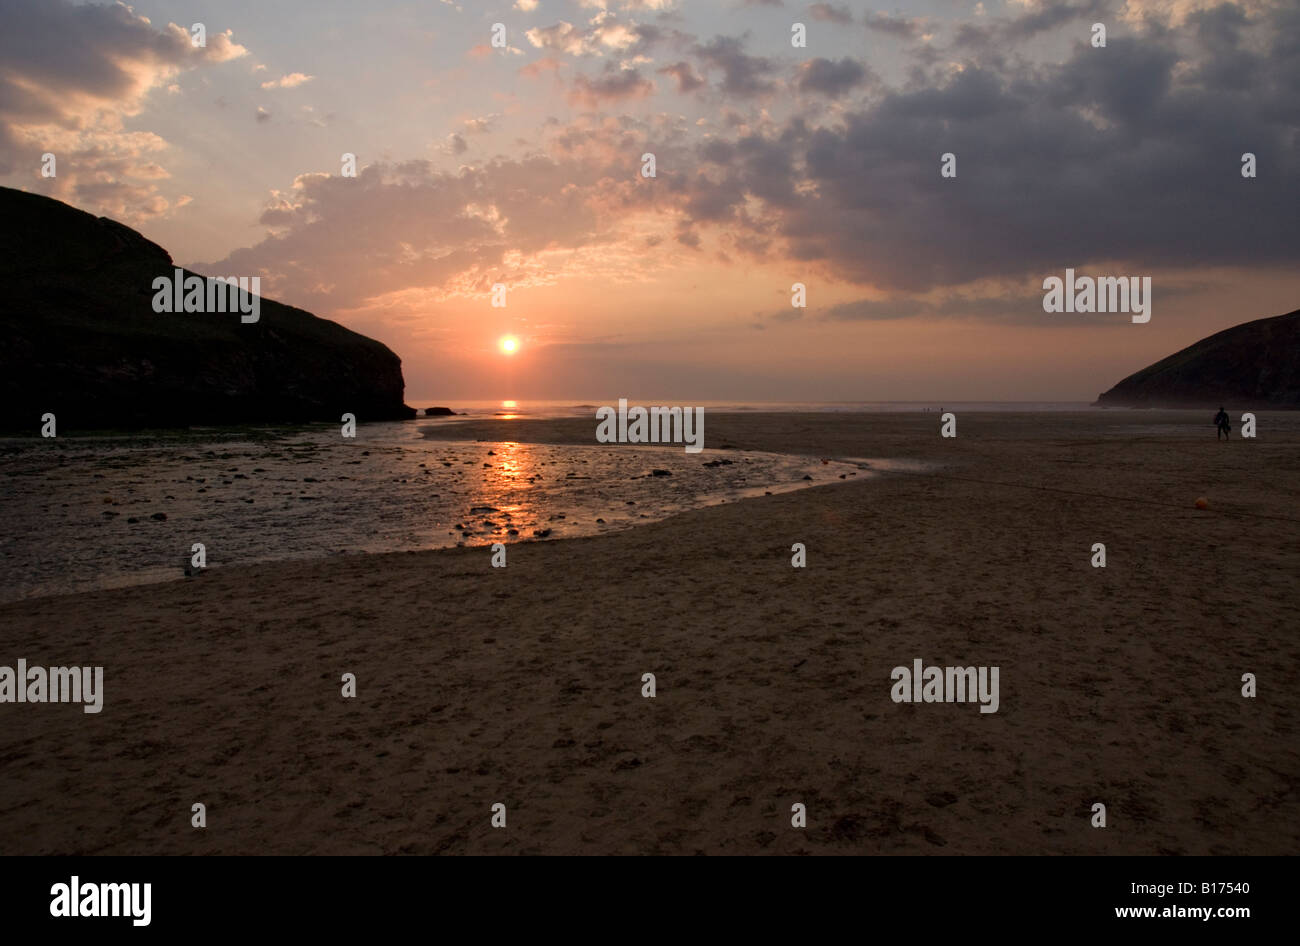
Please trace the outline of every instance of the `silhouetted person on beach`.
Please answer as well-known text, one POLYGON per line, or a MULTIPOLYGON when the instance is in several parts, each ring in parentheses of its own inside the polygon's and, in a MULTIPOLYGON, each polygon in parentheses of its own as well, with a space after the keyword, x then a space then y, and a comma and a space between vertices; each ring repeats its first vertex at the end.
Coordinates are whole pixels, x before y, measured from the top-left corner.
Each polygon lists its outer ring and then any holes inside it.
POLYGON ((1216 440, 1221 436, 1226 439, 1230 439, 1230 431, 1231 429, 1229 417, 1223 407, 1221 406, 1213 421, 1217 427, 1216 440))

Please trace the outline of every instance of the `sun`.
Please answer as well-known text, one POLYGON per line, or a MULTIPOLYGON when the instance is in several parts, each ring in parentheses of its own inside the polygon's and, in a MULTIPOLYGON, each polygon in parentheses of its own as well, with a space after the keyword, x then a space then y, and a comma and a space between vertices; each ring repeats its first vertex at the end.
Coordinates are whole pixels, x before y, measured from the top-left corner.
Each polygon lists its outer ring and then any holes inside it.
POLYGON ((502 352, 507 355, 512 355, 516 353, 519 347, 519 342, 514 336, 505 336, 500 339, 499 346, 502 352))

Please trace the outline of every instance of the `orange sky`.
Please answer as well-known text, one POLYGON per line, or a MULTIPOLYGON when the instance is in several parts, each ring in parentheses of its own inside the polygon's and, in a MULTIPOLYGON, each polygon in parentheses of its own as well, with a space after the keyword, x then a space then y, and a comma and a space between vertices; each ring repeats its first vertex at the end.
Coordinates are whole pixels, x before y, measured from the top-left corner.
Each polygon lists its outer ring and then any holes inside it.
POLYGON ((854 3, 679 3, 674 0, 537 0, 491 9, 468 3, 268 4, 234 0, 209 14, 206 46, 193 46, 191 5, 175 0, 104 6, 57 0, 9 0, 0 15, 8 45, 0 89, 0 180, 124 221, 167 248, 179 262, 211 275, 259 275, 265 293, 384 341, 401 357, 413 401, 509 398, 615 401, 621 396, 689 400, 1089 400, 1134 370, 1223 327, 1296 309, 1299 242, 1294 77, 1300 74, 1300 20, 1282 0, 1123 0, 1119 2, 909 0, 888 11, 854 3), (1042 312, 1042 280, 1070 268, 1081 274, 1152 277, 1153 319, 1042 312), (791 307, 793 283, 807 286, 807 307, 791 307), (58 156, 57 177, 41 176, 43 154, 58 156), (1096 19, 1108 26, 1105 47, 1091 44, 1096 19), (1245 152, 1258 158, 1255 178, 1240 174, 1245 152), (497 344, 511 333, 521 349, 507 358, 497 344), (940 174, 943 154, 956 155, 956 177, 940 174), (505 308, 490 304, 495 284, 507 287, 505 308), (357 176, 344 176, 342 155, 356 155, 357 176), (644 154, 655 154, 656 176, 642 175, 644 154))

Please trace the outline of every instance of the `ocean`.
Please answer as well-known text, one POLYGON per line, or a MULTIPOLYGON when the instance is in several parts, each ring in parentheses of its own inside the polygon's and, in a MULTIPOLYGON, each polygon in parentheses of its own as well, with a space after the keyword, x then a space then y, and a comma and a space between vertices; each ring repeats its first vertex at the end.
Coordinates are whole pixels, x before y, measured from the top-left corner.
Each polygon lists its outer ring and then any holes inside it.
MULTIPOLYGON (((797 413, 802 412, 886 413, 939 412, 950 410, 957 412, 989 412, 1083 411, 1100 410, 1087 402, 1045 402, 955 401, 951 402, 887 401, 813 402, 781 401, 768 402, 692 401, 639 398, 628 398, 630 405, 702 407, 708 412, 724 413, 737 412, 797 413)), ((407 396, 406 402, 422 411, 430 407, 446 407, 471 418, 517 418, 548 419, 595 415, 597 407, 606 405, 617 408, 618 397, 611 401, 531 400, 440 400, 436 398, 407 396)), ((444 422, 454 418, 429 418, 444 422)))

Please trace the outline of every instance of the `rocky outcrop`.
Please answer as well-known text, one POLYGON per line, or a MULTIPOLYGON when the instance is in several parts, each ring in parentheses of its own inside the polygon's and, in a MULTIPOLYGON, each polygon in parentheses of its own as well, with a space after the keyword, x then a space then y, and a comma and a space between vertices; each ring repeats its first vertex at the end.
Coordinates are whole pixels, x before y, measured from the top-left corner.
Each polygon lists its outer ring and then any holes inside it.
POLYGON ((1252 321, 1221 331, 1131 375, 1100 396, 1096 406, 1190 408, 1216 408, 1220 405, 1245 408, 1300 409, 1300 310, 1279 316, 1252 321))
MULTIPOLYGON (((128 227, 41 196, 0 187, 0 331, 5 339, 0 351, 0 425, 9 430, 38 430, 43 413, 55 413, 59 430, 263 422, 338 421, 343 413, 353 413, 360 422, 416 416, 403 402, 404 383, 399 358, 383 344, 305 311, 262 298, 257 322, 243 323, 240 313, 156 313, 153 307, 155 277, 174 275, 176 268, 167 252, 128 227)), ((214 277, 253 274, 211 273, 214 277)))
POLYGON ((456 412, 449 408, 445 407, 430 407, 425 409, 426 416, 456 416, 456 412))

